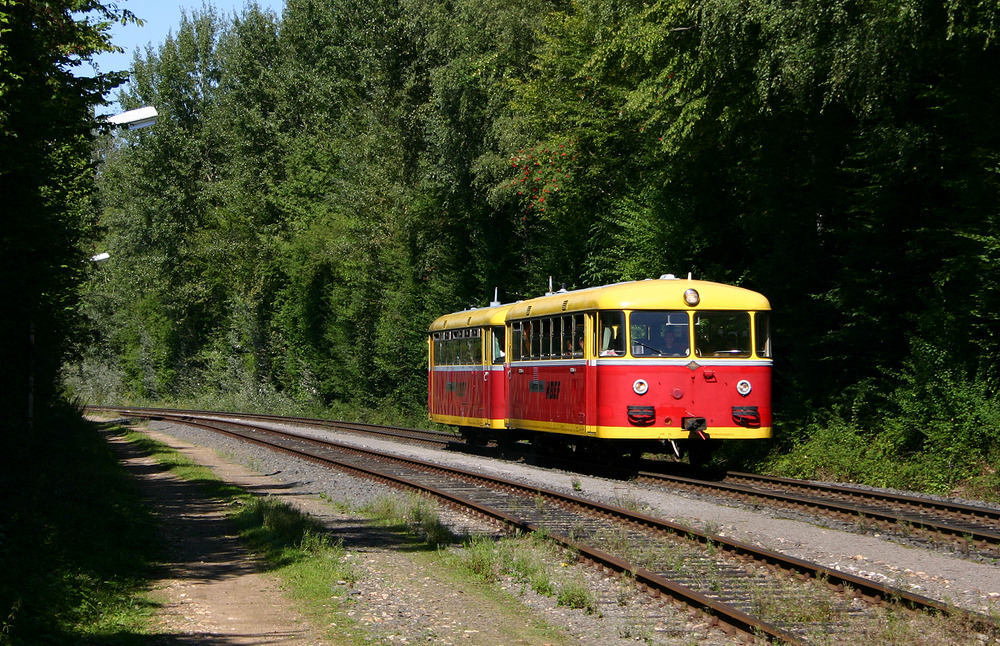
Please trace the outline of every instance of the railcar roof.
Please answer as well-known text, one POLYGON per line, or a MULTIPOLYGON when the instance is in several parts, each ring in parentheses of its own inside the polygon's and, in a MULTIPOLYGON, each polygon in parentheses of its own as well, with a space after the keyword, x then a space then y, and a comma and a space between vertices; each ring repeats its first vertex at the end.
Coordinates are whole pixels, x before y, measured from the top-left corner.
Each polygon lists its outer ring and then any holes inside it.
POLYGON ((502 305, 468 310, 444 315, 435 320, 428 330, 432 332, 448 329, 470 327, 481 327, 495 325, 503 325, 508 311, 514 304, 504 304, 502 305))
POLYGON ((430 332, 456 328, 501 325, 508 319, 558 314, 566 312, 620 309, 650 310, 655 309, 685 310, 692 309, 725 310, 770 310, 769 301, 761 294, 744 288, 708 281, 671 278, 662 278, 628 282, 556 293, 513 303, 446 314, 435 320, 429 328, 430 332), (700 304, 693 308, 684 303, 684 292, 690 288, 696 289, 700 296, 700 304))
POLYGON ((770 304, 764 296, 748 289, 707 281, 671 278, 662 278, 629 282, 565 292, 561 292, 515 303, 509 308, 507 318, 512 319, 557 314, 566 312, 616 309, 633 309, 640 310, 663 309, 678 310, 699 309, 770 310, 770 304), (684 302, 684 292, 690 288, 697 290, 700 296, 700 303, 693 308, 684 302))

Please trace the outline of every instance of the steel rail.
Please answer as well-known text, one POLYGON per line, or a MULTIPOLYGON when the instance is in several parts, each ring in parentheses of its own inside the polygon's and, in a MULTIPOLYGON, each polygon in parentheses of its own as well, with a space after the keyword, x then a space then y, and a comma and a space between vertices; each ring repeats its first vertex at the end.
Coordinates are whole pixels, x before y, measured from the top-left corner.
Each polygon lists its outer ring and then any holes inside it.
POLYGON ((820 483, 804 480, 739 472, 729 472, 726 477, 766 486, 773 485, 812 491, 822 495, 828 493, 865 500, 874 500, 903 505, 917 509, 950 514, 962 514, 974 519, 995 523, 1000 527, 1000 509, 994 509, 966 503, 915 496, 903 493, 889 493, 864 489, 832 483, 820 483))
POLYGON ((439 431, 388 426, 365 423, 317 418, 294 417, 260 413, 242 413, 223 411, 210 411, 190 409, 143 408, 130 407, 87 406, 87 410, 98 412, 114 412, 148 418, 152 415, 163 415, 176 414, 185 415, 271 421, 278 423, 295 424, 351 432, 359 432, 397 439, 401 437, 435 446, 447 446, 454 443, 464 443, 460 436, 450 433, 439 431))
MULTIPOLYGON (((809 496, 731 483, 709 481, 658 473, 638 472, 636 479, 657 484, 671 484, 712 493, 729 495, 744 499, 760 499, 791 505, 808 510, 820 509, 849 518, 863 517, 891 525, 916 527, 945 536, 958 543, 973 542, 982 547, 995 549, 1000 546, 1000 528, 996 531, 929 519, 892 509, 880 509, 860 503, 854 504, 832 500, 823 497, 809 496)), ((912 501, 925 501, 919 497, 911 496, 899 497, 881 492, 872 492, 844 487, 832 487, 816 484, 811 489, 818 492, 829 490, 848 489, 854 498, 869 499, 889 505, 913 505, 912 501)), ((937 511, 968 514, 970 510, 982 511, 981 517, 990 520, 993 510, 957 503, 953 504, 939 501, 927 501, 926 507, 937 511)), ((789 480, 798 487, 800 481, 789 480)))

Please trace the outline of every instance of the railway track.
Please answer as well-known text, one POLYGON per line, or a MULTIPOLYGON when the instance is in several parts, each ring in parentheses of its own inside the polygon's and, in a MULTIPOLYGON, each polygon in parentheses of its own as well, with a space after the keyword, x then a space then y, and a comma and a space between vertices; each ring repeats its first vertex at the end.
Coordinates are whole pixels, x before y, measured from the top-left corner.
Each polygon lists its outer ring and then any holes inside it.
POLYGON ((254 414, 186 409, 144 408, 96 406, 88 406, 87 410, 95 412, 109 412, 149 419, 156 419, 166 416, 187 415, 193 417, 205 417, 251 421, 262 421, 326 429, 334 431, 350 432, 410 442, 440 448, 465 444, 460 436, 446 432, 396 427, 372 424, 313 418, 283 416, 264 414, 254 414))
POLYGON ((140 411, 133 409, 115 409, 123 413, 195 425, 402 488, 433 495, 446 504, 525 532, 541 532, 578 553, 581 559, 628 578, 657 598, 703 611, 724 630, 750 639, 786 643, 810 643, 818 636, 833 633, 845 636, 872 633, 885 604, 955 617, 972 631, 989 632, 998 630, 991 620, 934 600, 780 554, 611 505, 466 471, 230 420, 198 418, 190 412, 140 411))
MULTIPOLYGON (((876 532, 913 543, 922 543, 929 546, 949 546, 958 554, 990 562, 1000 559, 1000 510, 946 500, 823 483, 728 471, 722 480, 693 478, 659 472, 617 470, 610 475, 670 489, 699 493, 752 505, 764 504, 770 507, 793 510, 835 520, 861 532, 876 532)), ((137 415, 178 414, 203 415, 304 425, 333 430, 358 433, 442 448, 460 448, 478 452, 478 447, 467 447, 461 438, 450 433, 317 419, 166 409, 109 409, 137 415)))
POLYGON ((659 473, 638 472, 636 480, 674 489, 703 493, 751 504, 761 504, 823 515, 868 531, 877 531, 911 541, 921 541, 929 545, 950 544, 962 555, 994 560, 1000 558, 1000 510, 951 501, 897 493, 889 493, 839 485, 733 472, 727 473, 722 481, 701 480, 659 473))

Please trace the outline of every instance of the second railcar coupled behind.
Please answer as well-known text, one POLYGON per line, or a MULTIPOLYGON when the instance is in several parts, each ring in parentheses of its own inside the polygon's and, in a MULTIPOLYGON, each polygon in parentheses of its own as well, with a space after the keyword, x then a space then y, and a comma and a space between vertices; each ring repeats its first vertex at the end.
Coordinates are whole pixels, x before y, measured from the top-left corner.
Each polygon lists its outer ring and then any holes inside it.
POLYGON ((706 281, 684 280, 668 275, 655 280, 636 281, 586 289, 550 293, 535 299, 448 314, 435 320, 429 330, 428 409, 431 420, 460 427, 466 439, 477 444, 493 438, 502 444, 526 439, 543 448, 636 455, 671 445, 677 453, 686 450, 692 463, 706 462, 715 440, 771 438, 772 432, 770 399, 771 389, 770 305, 764 296, 746 289, 706 281))

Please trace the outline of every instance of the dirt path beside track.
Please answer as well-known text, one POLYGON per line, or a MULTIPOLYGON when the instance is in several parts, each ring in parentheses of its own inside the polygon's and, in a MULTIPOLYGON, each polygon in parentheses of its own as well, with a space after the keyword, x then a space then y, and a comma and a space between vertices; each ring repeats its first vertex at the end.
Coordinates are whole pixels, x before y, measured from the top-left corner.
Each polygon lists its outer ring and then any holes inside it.
MULTIPOLYGON (((221 503, 206 499, 196 484, 179 479, 119 436, 108 434, 107 438, 123 465, 136 479, 145 496, 149 499, 159 520, 165 550, 165 577, 153 584, 153 597, 162 605, 155 619, 155 631, 161 644, 205 644, 289 646, 319 646, 327 644, 283 595, 275 578, 264 573, 258 561, 245 550, 225 517, 226 508, 221 503)), ((275 487, 267 479, 223 462, 209 449, 180 445, 167 435, 150 433, 156 440, 172 445, 197 463, 210 466, 222 479, 266 495, 275 487)))

